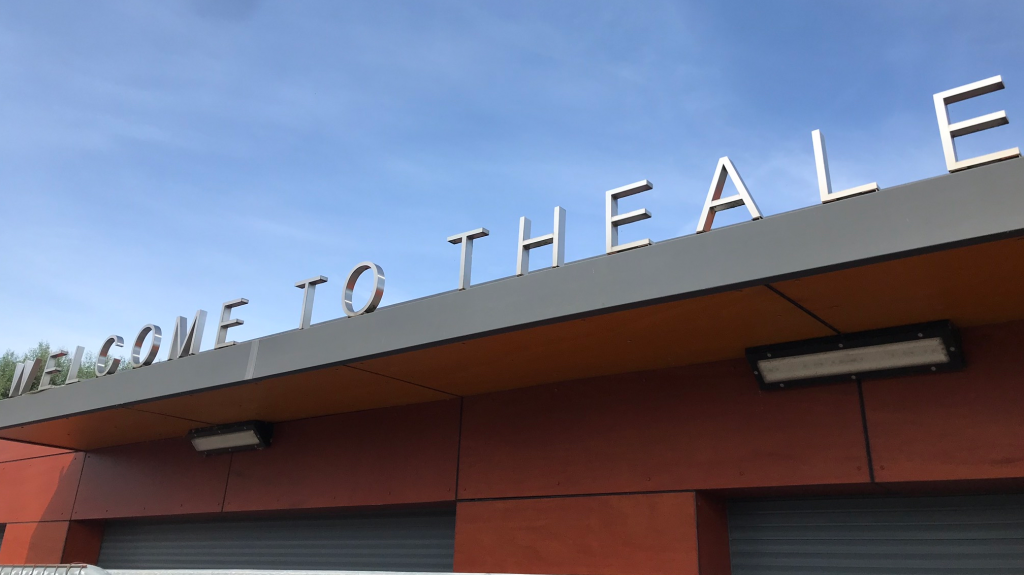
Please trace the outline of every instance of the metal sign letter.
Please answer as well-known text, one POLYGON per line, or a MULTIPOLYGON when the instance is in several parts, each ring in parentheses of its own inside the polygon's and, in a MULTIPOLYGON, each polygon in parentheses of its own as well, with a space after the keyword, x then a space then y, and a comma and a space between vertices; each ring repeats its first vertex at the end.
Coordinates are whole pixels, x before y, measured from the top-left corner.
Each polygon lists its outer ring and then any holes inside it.
POLYGON ((231 319, 231 309, 248 304, 247 298, 240 298, 238 299, 229 301, 224 303, 222 307, 222 311, 215 343, 214 349, 235 345, 238 342, 232 341, 226 341, 228 329, 245 324, 243 319, 231 319))
POLYGON ((950 124, 947 105, 1000 90, 1005 88, 1001 76, 995 76, 990 78, 939 93, 933 96, 947 169, 951 173, 982 165, 1021 156, 1018 147, 963 160, 958 160, 954 138, 965 135, 1008 124, 1008 120, 1005 111, 1001 111, 950 124))
POLYGON ((471 284, 471 272, 473 252, 473 240, 488 236, 490 232, 485 228, 477 228, 477 229, 465 232, 448 237, 447 241, 452 244, 462 244, 460 264, 459 283, 458 290, 465 290, 469 288, 471 284))
POLYGON ((181 316, 177 317, 169 351, 168 360, 173 360, 197 353, 201 348, 201 342, 206 321, 207 311, 199 309, 196 314, 191 325, 188 326, 186 318, 181 316))
POLYGON ((520 218, 518 253, 516 275, 521 276, 529 272, 529 250, 552 244, 552 268, 564 265, 566 210, 557 205, 554 209, 554 228, 553 233, 531 238, 531 221, 525 217, 520 218))
POLYGON ((307 329, 311 324, 311 320, 313 308, 316 286, 328 282, 328 277, 320 275, 309 279, 295 283, 295 288, 303 289, 304 293, 299 329, 307 329))
POLYGON ((628 185, 620 187, 606 192, 606 253, 610 254, 618 252, 651 245, 651 239, 644 239, 621 245, 618 244, 618 226, 626 225, 653 217, 647 209, 641 209, 623 214, 618 214, 618 200, 630 196, 653 189, 653 185, 648 179, 628 185))
POLYGON ((71 362, 65 384, 68 385, 79 381, 78 375, 85 349, 83 346, 77 346, 71 362))
POLYGON ((124 340, 121 336, 115 335, 111 335, 103 342, 96 360, 95 371, 96 376, 100 377, 115 373, 118 369, 121 361, 120 358, 112 358, 108 359, 112 347, 123 347, 124 340))
POLYGON ((701 233, 711 230, 716 213, 743 205, 747 207, 752 220, 757 220, 762 218, 761 214, 749 193, 740 175, 728 157, 722 157, 717 164, 712 182, 698 224, 696 232, 701 233), (731 176, 739 194, 721 198, 726 179, 731 176))
POLYGON ((355 266, 348 275, 345 283, 343 299, 343 309, 347 316, 352 317, 372 312, 377 308, 383 296, 385 284, 385 276, 382 268, 377 264, 370 262, 363 262, 355 266), (373 272, 373 290, 370 298, 362 308, 355 310, 353 306, 353 294, 355 286, 362 273, 369 270, 373 272))
POLYGON ((9 397, 12 398, 23 394, 30 388, 39 372, 43 361, 39 358, 16 364, 14 375, 9 392, 9 397))
POLYGON ((58 350, 48 356, 47 360, 44 366, 43 371, 37 391, 42 391, 54 387, 50 382, 53 376, 60 372, 60 368, 56 366, 56 360, 69 354, 66 350, 58 350))
POLYGON ((162 331, 160 327, 153 324, 148 324, 142 327, 136 337, 133 344, 130 360, 133 368, 137 368, 150 365, 154 362, 160 350, 162 338, 162 331), (141 353, 145 340, 150 333, 152 333, 152 338, 147 355, 143 358, 141 353))
POLYGON ((814 150, 817 175, 821 203, 828 203, 841 199, 872 192, 879 190, 878 184, 874 182, 833 193, 832 191, 828 161, 824 138, 819 129, 811 133, 814 150))

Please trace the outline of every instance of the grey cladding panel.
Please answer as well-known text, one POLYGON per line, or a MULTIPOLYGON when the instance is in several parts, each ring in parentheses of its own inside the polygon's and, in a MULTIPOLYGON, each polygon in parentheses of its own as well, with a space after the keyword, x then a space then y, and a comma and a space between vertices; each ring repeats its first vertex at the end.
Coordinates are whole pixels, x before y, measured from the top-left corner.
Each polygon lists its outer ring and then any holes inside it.
POLYGON ((800 574, 835 575, 1004 575, 1024 573, 1024 495, 1001 495, 1000 496, 733 502, 729 508, 730 543, 733 575, 783 575, 800 574))
POLYGON ((310 518, 185 521, 111 521, 106 523, 99 561, 99 567, 114 569, 288 569, 453 572, 455 516, 453 509, 406 512, 381 512, 310 518))

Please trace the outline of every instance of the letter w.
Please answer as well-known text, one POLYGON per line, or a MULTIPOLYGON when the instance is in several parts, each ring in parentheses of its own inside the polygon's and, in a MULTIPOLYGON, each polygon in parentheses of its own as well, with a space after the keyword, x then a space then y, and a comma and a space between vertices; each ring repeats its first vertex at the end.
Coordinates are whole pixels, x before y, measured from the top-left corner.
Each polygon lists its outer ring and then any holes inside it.
POLYGON ((12 398, 21 395, 29 390, 38 374, 42 364, 42 360, 39 357, 30 362, 26 361, 22 363, 16 364, 14 374, 10 388, 9 395, 12 398))

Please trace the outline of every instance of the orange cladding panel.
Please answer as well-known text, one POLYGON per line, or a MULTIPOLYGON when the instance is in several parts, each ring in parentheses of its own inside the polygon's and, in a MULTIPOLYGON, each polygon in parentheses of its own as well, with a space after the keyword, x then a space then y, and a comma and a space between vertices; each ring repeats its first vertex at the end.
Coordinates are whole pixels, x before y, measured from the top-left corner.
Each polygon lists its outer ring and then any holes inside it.
POLYGON ((346 366, 333 367, 287 375, 206 392, 150 402, 141 407, 146 411, 217 424, 222 424, 255 419, 274 422, 285 421, 399 405, 403 405, 448 399, 451 395, 346 366))
POLYGON ((857 387, 850 383, 762 394, 745 361, 728 362, 593 379, 465 398, 460 462, 459 498, 484 498, 666 490, 683 490, 866 482, 869 478, 857 387))
POLYGON ((962 372, 915 376, 864 382, 865 404, 876 479, 882 482, 901 482, 1024 477, 1024 349, 1024 321, 962 330, 966 367, 962 372))
POLYGON ((457 509, 455 544, 455 572, 620 575, 698 575, 697 535, 693 493, 654 494, 469 502, 459 502, 457 509))
POLYGON ((0 499, 0 523, 67 520, 71 518, 71 513, 81 473, 84 454, 67 453, 59 455, 9 462, 0 464, 0 486, 3 486, 4 494, 0 499))
POLYGON ((54 522, 8 524, 4 532, 2 543, 0 547, 0 564, 10 565, 39 564, 55 564, 61 562, 69 521, 56 521, 54 522))
POLYGON ((0 430, 0 437, 17 440, 31 441, 85 451, 121 444, 179 437, 183 437, 190 429, 203 426, 202 422, 194 421, 147 412, 131 408, 115 408, 107 410, 92 412, 67 418, 44 421, 40 423, 0 430))
POLYGON ((221 509, 231 456, 225 455, 205 457, 195 451, 188 440, 181 438, 97 450, 87 455, 73 519, 85 519, 217 512, 221 509))
POLYGON ((103 535, 103 521, 73 521, 69 524, 62 556, 61 563, 85 563, 95 565, 98 561, 103 535))
POLYGON ((68 453, 67 450, 35 445, 13 441, 0 440, 0 462, 20 460, 59 454, 68 453))
POLYGON ((773 284, 778 289, 841 331, 850 332, 936 320, 949 319, 961 327, 999 323, 1024 319, 1024 306, 1015 303, 1024 299, 1024 238, 1017 238, 948 250, 812 276, 773 284))
POLYGON ((367 411, 279 424, 275 427, 273 445, 265 450, 235 454, 225 500, 225 511, 284 509, 435 502, 454 499, 458 449, 460 399, 367 411))
POLYGON ((541 326, 354 363, 356 367, 460 395, 471 395, 581 378, 710 362, 742 357, 746 347, 830 335, 834 333, 767 288, 760 286, 541 326))

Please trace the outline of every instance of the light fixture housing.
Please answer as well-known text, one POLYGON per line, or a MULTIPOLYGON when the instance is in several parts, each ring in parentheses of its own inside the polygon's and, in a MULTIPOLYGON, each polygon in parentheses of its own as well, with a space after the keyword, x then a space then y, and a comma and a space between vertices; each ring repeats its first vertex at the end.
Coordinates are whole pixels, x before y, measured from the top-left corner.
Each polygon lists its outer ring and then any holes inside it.
POLYGON ((189 432, 188 436, 196 451, 205 455, 264 449, 271 444, 273 433, 273 425, 267 422, 259 421, 249 421, 237 423, 194 429, 189 432))
POLYGON ((891 377, 916 373, 927 373, 955 371, 963 368, 964 360, 959 334, 952 322, 945 320, 933 322, 875 330, 746 349, 746 356, 761 389, 766 391, 861 379, 891 377))

